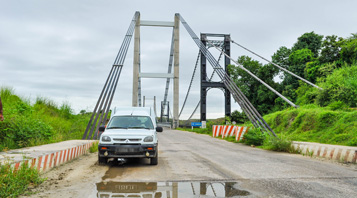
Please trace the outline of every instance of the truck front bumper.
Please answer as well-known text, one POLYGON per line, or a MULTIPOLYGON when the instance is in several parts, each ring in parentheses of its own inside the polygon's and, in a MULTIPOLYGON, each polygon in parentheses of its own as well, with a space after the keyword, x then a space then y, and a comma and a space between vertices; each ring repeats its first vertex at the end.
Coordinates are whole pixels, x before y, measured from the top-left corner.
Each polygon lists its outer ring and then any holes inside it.
POLYGON ((133 144, 127 144, 123 145, 123 144, 119 145, 105 144, 99 144, 98 147, 99 156, 101 157, 116 158, 149 158, 156 157, 157 155, 157 144, 148 144, 143 145, 133 144))

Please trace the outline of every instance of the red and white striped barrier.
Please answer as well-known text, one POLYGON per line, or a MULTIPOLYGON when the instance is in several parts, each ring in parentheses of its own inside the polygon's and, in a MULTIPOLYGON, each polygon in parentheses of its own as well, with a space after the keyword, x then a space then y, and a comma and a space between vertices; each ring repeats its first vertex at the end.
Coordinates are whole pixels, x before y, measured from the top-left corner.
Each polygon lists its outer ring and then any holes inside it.
POLYGON ((231 136, 235 136, 237 141, 241 140, 242 139, 244 134, 249 130, 249 127, 238 126, 228 125, 213 125, 212 129, 213 131, 213 137, 214 137, 222 136, 222 138, 231 137, 231 136))
POLYGON ((222 126, 218 125, 213 125, 212 129, 213 131, 213 137, 217 137, 221 135, 222 126))
POLYGON ((26 160, 25 160, 11 164, 14 168, 14 171, 18 170, 22 165, 23 164, 27 164, 29 167, 36 168, 38 171, 43 172, 47 171, 55 167, 72 160, 84 154, 88 153, 90 147, 92 146, 93 142, 89 142, 82 145, 67 149, 62 150, 44 155, 34 158, 26 160))
POLYGON ((222 131, 223 131, 222 134, 222 138, 228 137, 229 136, 233 136, 234 134, 234 130, 236 127, 237 126, 228 125, 224 125, 222 131))
POLYGON ((237 129, 236 137, 236 141, 241 141, 239 140, 243 139, 244 134, 248 131, 250 127, 239 127, 239 129, 237 129))

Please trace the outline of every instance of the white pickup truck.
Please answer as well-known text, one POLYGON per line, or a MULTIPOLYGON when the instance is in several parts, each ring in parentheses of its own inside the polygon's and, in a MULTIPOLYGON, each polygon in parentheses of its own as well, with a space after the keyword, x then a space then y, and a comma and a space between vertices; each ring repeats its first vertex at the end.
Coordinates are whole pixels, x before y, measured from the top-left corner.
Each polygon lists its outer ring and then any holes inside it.
POLYGON ((98 147, 98 161, 102 164, 107 163, 109 158, 113 158, 119 161, 125 161, 126 158, 150 158, 150 165, 158 165, 158 143, 157 132, 161 132, 163 131, 162 127, 156 127, 156 115, 151 107, 126 107, 118 108, 116 107, 112 112, 111 117, 107 125, 108 126, 100 126, 98 131, 102 132, 98 147))

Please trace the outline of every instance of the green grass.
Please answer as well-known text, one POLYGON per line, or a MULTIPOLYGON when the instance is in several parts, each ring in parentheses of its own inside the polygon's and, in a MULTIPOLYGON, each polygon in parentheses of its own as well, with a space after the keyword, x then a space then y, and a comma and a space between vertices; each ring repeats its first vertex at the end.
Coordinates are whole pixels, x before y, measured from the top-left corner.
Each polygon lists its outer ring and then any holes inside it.
POLYGON ((35 103, 31 104, 29 100, 21 98, 15 94, 13 89, 9 88, 0 88, 0 94, 3 105, 3 109, 5 120, 0 123, 0 151, 51 143, 72 139, 81 139, 89 118, 89 114, 74 115, 73 111, 68 103, 64 103, 59 105, 49 99, 41 97, 37 98, 35 103))
POLYGON ((8 164, 3 164, 5 165, 0 165, 0 197, 18 197, 19 195, 23 195, 27 191, 29 187, 34 187, 38 185, 44 181, 45 179, 41 178, 39 173, 36 169, 32 168, 31 168, 26 164, 22 164, 17 171, 13 171, 15 170, 8 164))
POLYGON ((99 142, 97 141, 95 143, 94 141, 92 145, 89 149, 89 152, 92 153, 94 153, 98 151, 98 146, 99 142))
POLYGON ((316 105, 306 105, 296 109, 290 108, 270 114, 264 116, 264 118, 277 134, 284 136, 294 141, 299 141, 314 142, 330 144, 353 146, 357 146, 357 111, 349 109, 341 109, 333 110, 329 107, 319 107, 316 105))

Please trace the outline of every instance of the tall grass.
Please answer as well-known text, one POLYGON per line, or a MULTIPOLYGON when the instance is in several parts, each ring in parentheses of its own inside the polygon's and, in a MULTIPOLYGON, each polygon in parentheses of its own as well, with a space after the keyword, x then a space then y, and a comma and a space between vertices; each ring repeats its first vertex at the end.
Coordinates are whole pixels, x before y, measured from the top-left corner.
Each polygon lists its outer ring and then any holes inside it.
POLYGON ((38 185, 44 181, 45 179, 41 178, 38 171, 34 168, 31 168, 26 164, 25 163, 20 166, 18 170, 14 170, 9 164, 0 165, 0 197, 16 197, 23 194, 30 186, 34 187, 38 185))
POLYGON ((82 136, 89 119, 89 114, 75 115, 74 116, 73 111, 68 103, 64 103, 59 106, 50 99, 42 97, 37 97, 35 103, 32 105, 29 100, 23 99, 14 94, 14 90, 10 88, 0 88, 0 94, 3 104, 5 121, 0 122, 0 151, 9 149, 13 149, 44 144, 52 143, 72 139, 80 139, 82 136))
POLYGON ((300 141, 315 142, 340 145, 357 146, 357 111, 343 108, 336 108, 335 106, 321 107, 314 105, 306 105, 296 109, 290 108, 264 116, 264 118, 267 122, 274 130, 275 132, 295 141, 300 141))

